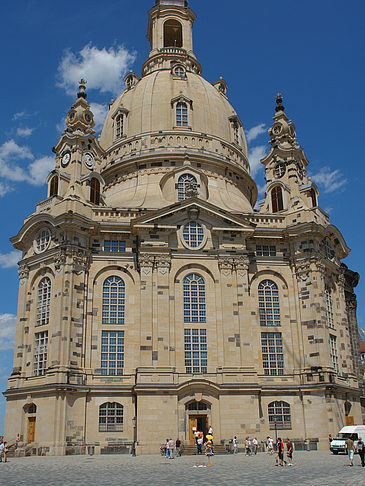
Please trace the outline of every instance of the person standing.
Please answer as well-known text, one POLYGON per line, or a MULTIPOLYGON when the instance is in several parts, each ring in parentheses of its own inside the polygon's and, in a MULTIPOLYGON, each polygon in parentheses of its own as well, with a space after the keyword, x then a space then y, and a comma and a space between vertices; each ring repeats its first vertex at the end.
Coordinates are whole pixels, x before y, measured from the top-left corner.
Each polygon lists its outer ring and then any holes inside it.
POLYGON ((238 441, 236 436, 234 436, 232 443, 233 441, 233 454, 237 454, 238 452, 238 441))
POLYGON ((199 437, 197 440, 197 449, 198 455, 201 455, 202 453, 202 449, 203 443, 204 441, 202 437, 199 437))
POLYGON ((165 457, 168 458, 170 457, 169 444, 169 440, 167 437, 165 445, 165 457))
POLYGON ((178 437, 175 442, 176 448, 176 457, 180 457, 181 455, 181 442, 178 437))
POLYGON ((359 437, 358 443, 356 449, 356 450, 358 453, 361 460, 361 464, 363 468, 365 464, 364 463, 365 449, 365 445, 362 439, 360 438, 359 437))
POLYGON ((284 445, 280 437, 277 439, 276 448, 276 461, 275 466, 278 466, 280 463, 280 466, 284 466, 284 461, 286 465, 286 463, 284 460, 284 445))
POLYGON ((256 437, 252 440, 253 451, 256 456, 258 449, 258 441, 256 437))
POLYGON ((348 455, 350 463, 350 464, 348 465, 353 466, 354 451, 355 449, 353 440, 349 437, 345 442, 346 451, 348 455))
POLYGON ((170 439, 168 443, 169 447, 169 449, 170 459, 174 459, 175 445, 175 441, 172 439, 170 439))
POLYGON ((2 462, 2 458, 4 453, 4 443, 1 439, 0 442, 0 462, 2 462))
POLYGON ((249 441, 247 436, 244 442, 246 455, 246 456, 250 455, 249 441))
POLYGON ((212 426, 209 426, 208 433, 209 435, 213 435, 213 431, 212 426))
POLYGON ((293 445, 289 438, 287 438, 287 452, 288 464, 289 466, 293 466, 293 445))
POLYGON ((267 438, 267 443, 266 441, 267 447, 267 453, 271 455, 273 454, 273 440, 269 435, 267 438))
POLYGON ((18 433, 16 437, 15 445, 15 449, 18 449, 20 440, 20 434, 18 433))

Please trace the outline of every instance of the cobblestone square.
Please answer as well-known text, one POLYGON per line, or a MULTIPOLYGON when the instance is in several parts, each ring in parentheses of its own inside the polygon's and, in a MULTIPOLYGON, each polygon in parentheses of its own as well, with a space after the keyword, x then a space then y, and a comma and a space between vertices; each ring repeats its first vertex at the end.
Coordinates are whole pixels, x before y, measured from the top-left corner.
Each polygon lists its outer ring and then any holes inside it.
POLYGON ((221 456, 216 456, 211 460, 214 466, 210 468, 196 467, 207 462, 205 457, 187 456, 171 460, 156 455, 133 457, 124 455, 98 456, 36 457, 9 459, 9 462, 0 464, 0 484, 21 486, 46 485, 58 486, 91 485, 105 486, 122 485, 194 485, 209 484, 213 485, 248 484, 273 486, 280 485, 296 485, 317 486, 365 484, 365 469, 361 468, 359 456, 355 456, 354 467, 349 467, 347 456, 334 456, 326 452, 299 452, 294 455, 295 467, 274 467, 274 457, 262 453, 248 458, 244 454, 221 456))

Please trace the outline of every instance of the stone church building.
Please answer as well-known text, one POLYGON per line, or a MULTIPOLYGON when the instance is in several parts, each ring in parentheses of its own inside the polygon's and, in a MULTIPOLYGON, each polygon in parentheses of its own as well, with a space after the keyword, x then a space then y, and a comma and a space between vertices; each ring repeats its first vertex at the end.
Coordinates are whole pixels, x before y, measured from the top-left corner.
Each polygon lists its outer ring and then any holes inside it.
POLYGON ((260 441, 276 431, 295 440, 297 447, 328 448, 328 433, 335 434, 345 423, 361 423, 359 349, 354 288, 359 277, 342 262, 350 251, 342 235, 319 205, 318 187, 307 177, 308 160, 297 142, 294 123, 286 116, 281 95, 277 97, 267 156, 261 161, 265 168, 266 188, 264 200, 257 205, 258 188, 250 175, 246 139, 239 116, 229 102, 226 82, 221 78, 212 84, 201 77, 202 68, 194 53, 192 32, 195 15, 185 0, 158 0, 149 13, 148 38, 152 48, 140 75, 127 73, 123 93, 111 103, 102 133, 96 139, 94 116, 87 101, 86 82, 81 80, 77 99, 67 115, 65 130, 54 148, 56 168, 47 176, 48 198, 39 203, 11 243, 22 252, 14 365, 5 394, 7 401, 5 436, 11 441, 19 432, 23 441, 39 453, 52 455, 83 453, 87 444, 95 444, 97 454, 135 446, 137 453, 156 453, 166 437, 179 438, 186 444, 192 443, 194 429, 205 431, 212 424, 215 444, 223 444, 236 434, 240 442, 247 436, 256 436, 260 441))

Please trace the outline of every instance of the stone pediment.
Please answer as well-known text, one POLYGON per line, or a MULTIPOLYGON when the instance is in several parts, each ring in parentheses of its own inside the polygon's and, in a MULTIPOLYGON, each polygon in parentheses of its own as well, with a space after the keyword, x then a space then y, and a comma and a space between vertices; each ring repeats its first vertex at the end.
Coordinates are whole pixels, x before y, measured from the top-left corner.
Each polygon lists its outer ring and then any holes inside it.
POLYGON ((139 218, 135 219, 131 222, 132 227, 136 229, 150 228, 159 229, 172 229, 191 220, 201 220, 208 223, 213 231, 236 231, 252 233, 257 226, 243 217, 236 216, 214 205, 196 198, 191 198, 184 201, 173 204, 163 209, 151 212, 139 218))

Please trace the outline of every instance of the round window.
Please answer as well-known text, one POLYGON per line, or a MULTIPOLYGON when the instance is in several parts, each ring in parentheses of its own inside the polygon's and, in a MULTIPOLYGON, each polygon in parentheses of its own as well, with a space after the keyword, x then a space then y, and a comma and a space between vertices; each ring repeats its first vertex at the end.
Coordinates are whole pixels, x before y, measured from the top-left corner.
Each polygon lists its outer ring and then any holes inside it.
POLYGON ((183 238, 187 246, 192 247, 190 248, 195 248, 199 247, 202 243, 204 238, 204 232, 203 228, 199 223, 195 222, 190 222, 184 226, 183 231, 183 238))
POLYGON ((35 241, 35 250, 38 254, 46 250, 49 246, 51 239, 51 233, 49 229, 47 228, 43 228, 37 235, 35 241))

